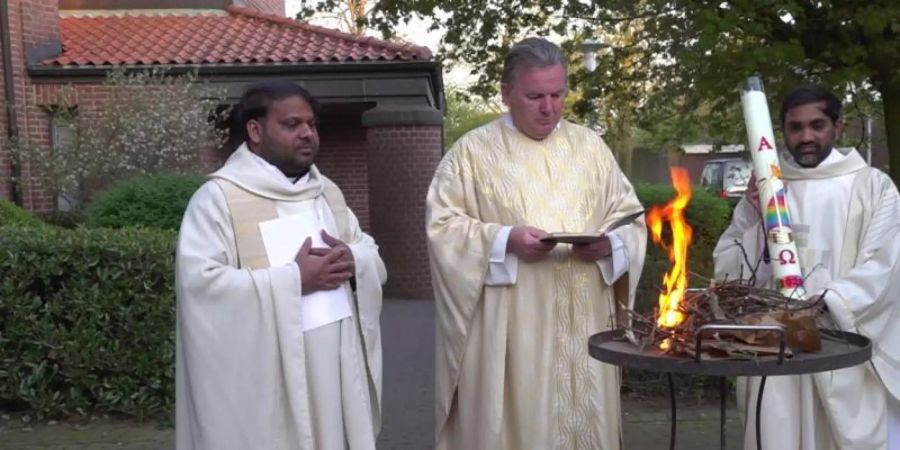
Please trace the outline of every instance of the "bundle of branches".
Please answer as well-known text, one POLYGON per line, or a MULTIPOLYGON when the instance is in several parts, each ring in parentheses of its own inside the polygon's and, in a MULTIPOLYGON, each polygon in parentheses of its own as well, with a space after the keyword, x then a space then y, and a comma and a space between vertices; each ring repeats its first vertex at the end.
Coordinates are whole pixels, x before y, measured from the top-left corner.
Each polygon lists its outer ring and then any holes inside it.
MULTIPOLYGON (((821 339, 817 319, 827 320, 828 315, 824 313, 824 294, 808 301, 787 298, 777 291, 753 286, 751 282, 743 280, 712 282, 708 288, 687 290, 678 310, 684 314, 685 320, 673 328, 663 328, 658 325, 658 310, 645 316, 631 311, 631 334, 634 343, 644 348, 661 348, 662 344, 669 354, 694 357, 696 352, 695 341, 697 329, 705 325, 778 325, 784 328, 786 345, 785 356, 789 357, 795 352, 815 352, 821 349, 821 339)), ((721 331, 705 337, 700 348, 701 358, 729 358, 752 359, 762 356, 779 354, 781 335, 774 331, 721 331)))

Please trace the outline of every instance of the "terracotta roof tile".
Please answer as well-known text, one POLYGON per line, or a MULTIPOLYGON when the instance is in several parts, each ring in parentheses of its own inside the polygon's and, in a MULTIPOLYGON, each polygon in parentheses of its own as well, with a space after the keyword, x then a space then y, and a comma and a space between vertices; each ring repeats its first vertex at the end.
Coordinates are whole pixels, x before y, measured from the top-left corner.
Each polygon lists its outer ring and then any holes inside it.
POLYGON ((135 15, 91 17, 73 16, 62 17, 60 21, 63 50, 61 56, 43 61, 43 65, 68 66, 198 64, 337 62, 393 60, 432 60, 432 54, 427 48, 404 43, 391 42, 369 37, 361 37, 275 15, 263 13, 250 8, 229 6, 226 14, 174 15, 135 15))

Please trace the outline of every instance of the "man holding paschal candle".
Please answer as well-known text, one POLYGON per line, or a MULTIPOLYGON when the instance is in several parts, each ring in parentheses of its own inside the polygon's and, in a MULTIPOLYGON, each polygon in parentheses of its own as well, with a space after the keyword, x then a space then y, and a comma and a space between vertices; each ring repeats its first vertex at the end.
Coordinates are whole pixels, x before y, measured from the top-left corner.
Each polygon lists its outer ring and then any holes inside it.
MULTIPOLYGON (((756 176, 747 194, 736 207, 732 222, 721 238, 714 253, 717 279, 748 277, 760 259, 756 274, 757 283, 776 288, 799 301, 814 301, 821 296, 832 326, 872 338, 873 348, 872 363, 835 371, 810 375, 771 377, 767 382, 762 402, 761 447, 805 450, 840 449, 900 449, 900 331, 900 241, 900 195, 887 174, 868 166, 854 149, 836 149, 833 144, 842 130, 841 103, 833 94, 817 86, 801 86, 790 93, 783 102, 780 116, 787 151, 777 155, 779 164, 762 171, 755 163, 756 176)), ((738 400, 745 417, 755 417, 758 380, 751 378, 738 382, 738 400)), ((751 119, 747 118, 752 152, 776 152, 774 139, 754 141, 751 119)), ((754 421, 748 419, 743 447, 756 448, 754 421)), ((748 85, 743 92, 746 116, 748 95, 763 95, 760 82, 757 89, 748 85)))

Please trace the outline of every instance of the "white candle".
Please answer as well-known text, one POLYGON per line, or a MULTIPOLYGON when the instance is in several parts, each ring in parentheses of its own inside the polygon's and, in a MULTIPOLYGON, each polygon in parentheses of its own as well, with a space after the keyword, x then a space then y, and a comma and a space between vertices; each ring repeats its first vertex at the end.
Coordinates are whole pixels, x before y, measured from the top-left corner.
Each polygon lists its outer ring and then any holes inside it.
POLYGON ((762 82, 759 77, 749 77, 742 87, 741 98, 749 145, 748 149, 751 154, 757 184, 759 189, 760 205, 766 232, 766 240, 774 275, 776 287, 783 295, 798 299, 805 298, 806 292, 803 286, 803 278, 795 243, 793 239, 788 206, 783 184, 771 119, 762 82))

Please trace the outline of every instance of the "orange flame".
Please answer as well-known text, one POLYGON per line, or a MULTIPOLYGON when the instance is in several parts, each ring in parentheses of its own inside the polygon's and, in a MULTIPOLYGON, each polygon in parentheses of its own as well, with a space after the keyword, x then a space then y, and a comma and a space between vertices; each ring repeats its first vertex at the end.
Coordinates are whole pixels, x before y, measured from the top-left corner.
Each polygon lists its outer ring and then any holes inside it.
MULTIPOLYGON (((687 252, 692 240, 692 228, 685 220, 683 212, 691 199, 691 191, 689 175, 686 169, 681 167, 671 167, 671 176, 677 194, 675 198, 665 205, 652 207, 647 215, 647 222, 650 228, 652 240, 666 250, 669 259, 673 264, 672 270, 664 275, 664 292, 659 295, 659 312, 658 325, 664 328, 673 328, 682 322, 685 318, 679 307, 684 295, 687 284, 687 252), (672 241, 671 245, 662 241, 663 221, 668 221, 672 231, 672 241)), ((664 351, 670 344, 666 341, 661 346, 664 351)))

